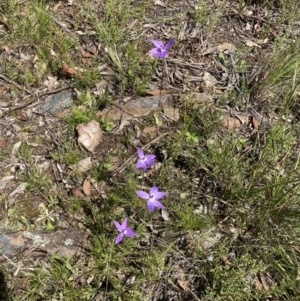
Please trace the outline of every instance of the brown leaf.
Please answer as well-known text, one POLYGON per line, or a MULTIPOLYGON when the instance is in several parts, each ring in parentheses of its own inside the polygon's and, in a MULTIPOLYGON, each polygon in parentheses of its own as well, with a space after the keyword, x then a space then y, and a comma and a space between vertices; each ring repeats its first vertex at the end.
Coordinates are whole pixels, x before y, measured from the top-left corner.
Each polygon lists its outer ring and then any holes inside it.
POLYGON ((82 197, 85 195, 81 192, 80 188, 76 187, 73 189, 72 190, 72 194, 75 196, 82 197))
POLYGON ((156 90, 147 91, 147 94, 155 96, 164 95, 169 94, 170 92, 166 90, 158 90, 160 89, 156 90))
POLYGON ((23 113, 19 110, 15 110, 17 111, 15 113, 18 118, 22 121, 28 121, 28 117, 26 115, 22 114, 23 113))
POLYGON ((52 115, 55 117, 60 119, 64 117, 68 112, 69 114, 69 110, 67 109, 65 109, 61 111, 54 114, 52 115))
POLYGON ((258 44, 251 40, 246 40, 245 42, 246 46, 251 47, 257 47, 261 48, 262 47, 258 45, 258 44))
POLYGON ((246 116, 241 116, 243 115, 239 116, 240 119, 233 117, 228 117, 224 120, 223 127, 229 129, 233 129, 242 127, 243 125, 248 123, 249 121, 248 117, 246 116))
POLYGON ((223 52, 224 50, 235 51, 236 49, 236 48, 233 44, 225 42, 226 43, 221 44, 217 46, 217 50, 220 52, 223 52))
POLYGON ((102 179, 96 186, 96 188, 99 193, 103 193, 105 192, 106 184, 102 179))
POLYGON ((185 292, 188 286, 189 282, 190 281, 178 280, 177 280, 179 286, 180 286, 185 292))
POLYGON ((53 10, 55 13, 62 4, 62 1, 60 1, 54 6, 53 10))
POLYGON ((149 127, 145 127, 143 130, 143 134, 148 135, 146 134, 153 135, 156 133, 157 133, 158 129, 156 126, 153 126, 149 127))
POLYGON ((254 129, 257 130, 259 125, 259 121, 254 117, 252 117, 252 121, 254 129))
POLYGON ((6 139, 2 139, 1 141, 0 139, 0 146, 5 145, 6 141, 6 139))
POLYGON ((89 178, 86 178, 83 183, 83 184, 82 188, 84 193, 86 194, 84 195, 90 196, 91 194, 91 184, 89 178))
POLYGON ((228 129, 232 129, 241 127, 241 122, 237 119, 233 117, 230 117, 226 118, 226 119, 223 125, 223 126, 228 129))
POLYGON ((81 47, 80 51, 83 58, 90 58, 91 57, 91 53, 86 51, 82 48, 81 47))
POLYGON ((220 258, 223 264, 226 265, 230 265, 230 263, 227 256, 223 255, 220 257, 220 258))
POLYGON ((90 66, 92 65, 92 60, 89 58, 82 58, 81 61, 82 63, 90 66))
POLYGON ((62 65, 62 71, 61 73, 62 75, 67 77, 68 76, 73 76, 81 78, 83 77, 77 72, 78 71, 68 66, 67 63, 63 62, 62 65))

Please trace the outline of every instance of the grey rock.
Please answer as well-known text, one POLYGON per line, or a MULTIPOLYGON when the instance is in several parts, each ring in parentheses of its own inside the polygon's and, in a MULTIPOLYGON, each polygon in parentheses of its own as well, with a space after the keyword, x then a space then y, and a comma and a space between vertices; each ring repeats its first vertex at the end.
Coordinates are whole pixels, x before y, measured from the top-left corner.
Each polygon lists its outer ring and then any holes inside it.
POLYGON ((71 255, 75 255, 79 247, 82 246, 82 242, 84 239, 85 232, 81 230, 75 229, 67 229, 69 230, 47 231, 23 231, 13 232, 7 231, 0 233, 0 254, 5 255, 9 257, 14 256, 22 252, 29 251, 34 255, 34 251, 44 252, 44 255, 49 254, 51 255, 56 254, 66 257, 71 255))
POLYGON ((40 107, 40 112, 38 112, 42 114, 48 112, 52 114, 54 114, 62 110, 71 106, 73 102, 74 94, 71 92, 61 92, 63 93, 54 94, 47 97, 44 104, 40 107))
MULTIPOLYGON (((150 97, 145 97, 131 100, 124 104, 120 103, 120 104, 116 103, 107 108, 101 112, 101 115, 113 121, 117 121, 121 120, 123 114, 127 118, 125 119, 130 120, 134 118, 139 118, 147 116, 152 112, 157 112, 161 111, 160 102, 159 96, 152 96, 150 97)), ((174 121, 178 121, 180 116, 179 115, 179 110, 176 106, 172 95, 162 95, 161 99, 161 103, 164 115, 174 121)))

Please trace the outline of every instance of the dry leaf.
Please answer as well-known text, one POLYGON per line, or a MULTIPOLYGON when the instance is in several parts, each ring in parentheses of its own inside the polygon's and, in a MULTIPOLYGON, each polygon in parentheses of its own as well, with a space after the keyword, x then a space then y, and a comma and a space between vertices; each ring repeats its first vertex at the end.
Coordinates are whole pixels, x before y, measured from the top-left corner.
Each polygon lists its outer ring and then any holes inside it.
POLYGON ((235 52, 236 48, 233 44, 225 42, 226 43, 221 44, 217 46, 217 50, 220 52, 223 52, 224 50, 228 50, 233 52, 234 50, 235 52))
POLYGON ((54 6, 53 10, 55 13, 62 4, 62 1, 60 1, 54 6))
POLYGON ((44 82, 44 87, 45 85, 48 89, 48 91, 51 91, 55 89, 59 84, 58 80, 57 82, 57 77, 47 76, 47 78, 44 82))
POLYGON ((49 60, 54 60, 58 57, 57 56, 54 50, 52 49, 51 48, 49 56, 49 60))
POLYGON ((188 286, 189 282, 190 281, 178 280, 177 280, 179 286, 180 286, 185 292, 188 286))
POLYGON ((99 193, 104 193, 105 191, 106 185, 106 181, 105 183, 102 179, 101 181, 97 183, 96 188, 99 193))
POLYGON ((11 155, 14 156, 15 156, 18 151, 20 147, 22 142, 20 141, 16 143, 13 145, 13 147, 11 151, 11 155))
POLYGON ((68 76, 75 76, 81 78, 83 77, 77 72, 78 71, 68 66, 67 63, 63 62, 62 65, 62 71, 61 73, 62 75, 67 77, 68 76))
POLYGON ((84 195, 90 196, 91 194, 91 184, 89 178, 86 178, 83 183, 83 184, 82 188, 84 193, 86 194, 84 195))
POLYGON ((16 195, 23 194, 28 185, 28 184, 29 183, 21 182, 17 188, 9 194, 9 197, 12 198, 16 195))
POLYGON ((166 210, 162 209, 161 213, 162 217, 164 220, 165 221, 169 221, 170 220, 169 215, 169 214, 166 210))
POLYGON ((228 129, 232 129, 241 127, 242 126, 241 122, 237 119, 233 117, 229 117, 227 118, 226 118, 224 123, 223 126, 228 129))
POLYGON ((209 73, 205 71, 204 73, 203 80, 205 84, 206 87, 211 87, 215 86, 218 82, 218 80, 209 73))
POLYGON ((76 164, 70 166, 70 169, 74 170, 77 169, 81 172, 85 172, 91 169, 92 167, 92 158, 90 157, 88 157, 79 161, 78 165, 74 165, 76 164))
POLYGON ((69 114, 69 109, 63 109, 65 110, 61 110, 61 111, 54 114, 52 115, 55 117, 59 119, 63 118, 68 112, 69 114))
POLYGON ((245 42, 246 46, 251 47, 255 47, 253 46, 258 47, 260 48, 260 46, 254 42, 250 40, 246 40, 245 42))
POLYGON ((22 113, 20 110, 16 110, 15 113, 18 118, 22 121, 28 121, 28 117, 26 115, 22 114, 22 113))
POLYGON ((127 25, 127 28, 130 29, 134 28, 138 21, 138 19, 135 19, 127 25))
POLYGON ((148 135, 152 135, 156 133, 157 133, 158 129, 156 126, 153 126, 149 127, 145 127, 143 130, 143 134, 145 135, 150 134, 148 135))
POLYGON ((79 136, 78 139, 78 143, 84 146, 88 151, 93 152, 94 152, 96 148, 99 144, 101 140, 102 136, 102 132, 100 128, 100 126, 98 122, 94 120, 93 120, 87 124, 79 124, 76 128, 79 136))
POLYGON ((230 261, 229 261, 227 256, 223 255, 220 257, 221 262, 225 265, 230 265, 230 261))
POLYGON ((10 175, 11 176, 6 176, 1 179, 0 182, 0 190, 4 189, 6 187, 7 183, 11 181, 12 179, 13 181, 15 177, 10 175))
POLYGON ((169 94, 169 91, 165 90, 158 90, 160 89, 156 90, 147 91, 147 94, 155 96, 164 95, 169 94))
POLYGON ((82 63, 90 66, 92 65, 92 60, 89 58, 82 58, 81 61, 82 63))
POLYGON ((91 57, 91 53, 86 51, 82 48, 81 47, 80 51, 83 58, 90 58, 91 57))
POLYGON ((259 125, 259 121, 254 117, 252 117, 252 121, 254 129, 257 130, 259 125))
POLYGON ((154 5, 162 6, 163 7, 167 7, 165 3, 159 0, 155 0, 154 3, 154 5))
POLYGON ((73 196, 82 197, 85 195, 81 192, 80 188, 76 187, 73 189, 72 188, 72 192, 73 196))
POLYGON ((249 120, 249 118, 247 116, 239 115, 239 118, 232 117, 228 117, 224 120, 223 127, 229 129, 233 129, 242 127, 244 124, 248 124, 249 120))

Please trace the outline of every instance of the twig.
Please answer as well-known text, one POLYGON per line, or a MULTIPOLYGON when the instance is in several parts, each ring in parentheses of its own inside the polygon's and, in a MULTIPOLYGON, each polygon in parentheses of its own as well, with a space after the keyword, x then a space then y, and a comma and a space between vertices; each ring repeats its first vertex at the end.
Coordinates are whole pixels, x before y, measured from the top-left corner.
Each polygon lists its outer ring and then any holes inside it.
POLYGON ((38 98, 49 95, 54 94, 61 91, 66 90, 73 87, 70 85, 65 87, 59 88, 58 89, 43 93, 39 95, 35 95, 31 94, 34 98, 33 100, 27 103, 21 104, 19 106, 13 107, 12 106, 11 110, 19 110, 34 104, 35 106, 35 102, 38 102, 38 98))
POLYGON ((246 18, 250 18, 258 20, 263 22, 269 25, 273 24, 275 23, 271 23, 262 18, 255 16, 251 15, 247 15, 238 13, 228 13, 230 14, 225 14, 220 16, 221 18, 226 17, 234 16, 238 16, 246 18))
POLYGON ((188 63, 183 61, 177 60, 179 59, 166 58, 167 61, 171 63, 186 67, 189 67, 202 70, 204 69, 204 65, 206 64, 200 63, 188 63))
POLYGON ((18 89, 26 91, 27 93, 33 96, 35 95, 32 92, 18 84, 14 81, 8 78, 1 74, 0 73, 0 78, 13 85, 17 87, 18 89))
MULTIPOLYGON (((112 173, 111 177, 115 176, 118 173, 122 173, 126 168, 133 160, 136 156, 136 153, 135 153, 132 155, 120 166, 112 173)), ((144 151, 148 149, 151 145, 155 143, 159 140, 165 136, 169 135, 174 131, 172 131, 164 133, 159 136, 155 138, 147 144, 142 147, 142 148, 144 151)))

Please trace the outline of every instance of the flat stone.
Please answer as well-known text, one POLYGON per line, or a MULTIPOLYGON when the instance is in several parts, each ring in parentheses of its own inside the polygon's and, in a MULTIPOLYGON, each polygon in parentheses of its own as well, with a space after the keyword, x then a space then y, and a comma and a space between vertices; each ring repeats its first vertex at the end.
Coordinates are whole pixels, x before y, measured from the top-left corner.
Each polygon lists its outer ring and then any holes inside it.
POLYGON ((75 255, 78 249, 82 244, 85 233, 84 231, 77 229, 66 229, 68 230, 48 231, 21 231, 15 232, 5 231, 0 233, 0 255, 5 255, 9 257, 14 256, 23 252, 28 251, 34 256, 35 251, 38 251, 39 255, 42 252, 50 255, 57 254, 61 256, 66 257, 71 255, 75 255))
POLYGON ((52 114, 54 114, 62 110, 71 106, 73 102, 74 93, 70 92, 61 92, 63 93, 59 93, 51 95, 46 98, 45 102, 40 108, 40 109, 39 113, 43 114, 44 113, 49 112, 52 114))
MULTIPOLYGON (((160 96, 152 96, 150 97, 145 97, 131 100, 124 104, 120 103, 121 104, 115 103, 111 105, 107 108, 100 112, 100 116, 104 116, 110 120, 115 121, 121 120, 123 114, 128 121, 134 118, 140 118, 148 116, 152 112, 161 112, 160 101, 160 96)), ((172 95, 161 95, 161 103, 163 110, 163 114, 167 117, 174 121, 178 121, 180 116, 179 115, 179 110, 176 106, 174 101, 172 95)))

